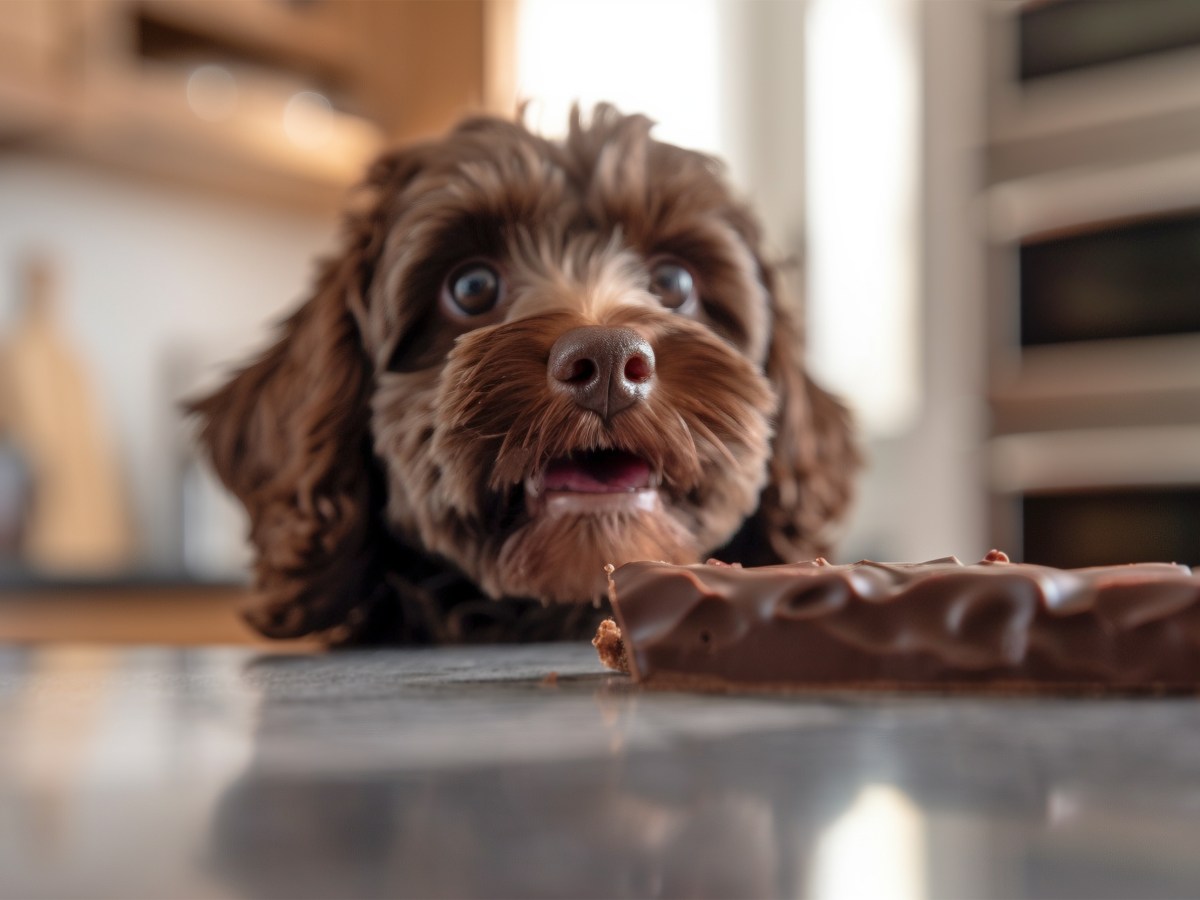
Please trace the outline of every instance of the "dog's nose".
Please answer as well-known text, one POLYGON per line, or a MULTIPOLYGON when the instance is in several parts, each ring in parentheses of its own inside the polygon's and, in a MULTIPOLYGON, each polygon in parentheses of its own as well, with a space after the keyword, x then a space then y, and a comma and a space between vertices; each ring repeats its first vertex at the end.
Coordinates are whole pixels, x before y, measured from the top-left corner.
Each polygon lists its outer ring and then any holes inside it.
POLYGON ((567 394, 579 405, 597 413, 606 419, 646 398, 650 393, 655 372, 655 356, 648 342, 630 328, 585 326, 572 329, 560 336, 551 349, 548 366, 551 387, 567 394))

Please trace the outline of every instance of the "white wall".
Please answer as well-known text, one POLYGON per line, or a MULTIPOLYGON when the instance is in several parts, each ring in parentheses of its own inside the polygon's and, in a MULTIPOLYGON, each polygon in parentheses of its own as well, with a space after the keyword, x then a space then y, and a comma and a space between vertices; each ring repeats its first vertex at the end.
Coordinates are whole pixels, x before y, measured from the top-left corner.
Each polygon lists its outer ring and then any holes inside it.
POLYGON ((868 444, 869 463, 843 555, 884 557, 896 560, 922 560, 953 554, 967 561, 978 560, 987 550, 986 502, 981 459, 986 435, 983 244, 978 206, 981 184, 984 96, 982 23, 987 10, 979 4, 917 3, 915 36, 921 64, 920 175, 919 343, 918 376, 920 407, 904 432, 874 437, 868 444))
MULTIPOLYGON (((882 337, 909 343, 882 370, 868 359, 860 365, 865 381, 836 364, 854 350, 856 320, 839 309, 836 296, 807 295, 810 352, 819 376, 843 391, 859 417, 868 460, 852 516, 835 556, 839 562, 865 557, 912 561, 951 554, 978 559, 986 549, 985 503, 979 462, 986 425, 983 385, 982 252, 977 213, 983 106, 981 8, 978 4, 924 3, 913 0, 828 0, 826 11, 851 3, 855 14, 885 19, 893 26, 889 39, 911 44, 890 48, 897 59, 910 58, 916 102, 904 112, 916 121, 896 122, 897 140, 914 141, 906 227, 893 230, 910 282, 893 294, 881 290, 874 304, 902 304, 911 324, 882 337), (900 379, 915 392, 900 416, 884 415, 888 394, 872 390, 870 379, 900 379), (840 316, 843 327, 812 327, 840 316)), ((817 60, 804 58, 812 8, 799 0, 721 3, 723 134, 735 181, 744 187, 760 213, 778 252, 805 260, 821 222, 808 219, 821 171, 812 169, 813 127, 829 127, 830 116, 813 116, 814 90, 847 90, 834 65, 824 85, 810 76, 817 60)), ((826 155, 839 153, 838 140, 858 141, 842 154, 865 168, 891 153, 887 114, 847 95, 844 115, 851 126, 821 137, 826 155), (862 140, 856 117, 870 117, 875 140, 862 140)), ((879 261, 861 253, 833 262, 870 269, 879 261)), ((873 215, 870 198, 861 199, 853 215, 864 221, 873 215)), ((829 198, 850 197, 835 185, 823 184, 829 198)), ((832 249, 855 244, 852 227, 832 249)), ((853 315, 866 328, 871 308, 853 315)), ((870 84, 858 84, 863 96, 871 98, 870 84)), ((852 15, 847 37, 855 34, 852 15)))
POLYGON ((272 322, 301 300, 312 275, 314 255, 332 248, 337 224, 318 216, 241 205, 180 187, 169 187, 77 164, 18 155, 0 157, 0 330, 14 320, 22 261, 33 251, 48 256, 59 273, 63 330, 94 377, 95 398, 113 427, 146 567, 163 569, 175 563, 178 505, 175 450, 180 421, 176 407, 181 388, 217 374, 266 342, 272 322))

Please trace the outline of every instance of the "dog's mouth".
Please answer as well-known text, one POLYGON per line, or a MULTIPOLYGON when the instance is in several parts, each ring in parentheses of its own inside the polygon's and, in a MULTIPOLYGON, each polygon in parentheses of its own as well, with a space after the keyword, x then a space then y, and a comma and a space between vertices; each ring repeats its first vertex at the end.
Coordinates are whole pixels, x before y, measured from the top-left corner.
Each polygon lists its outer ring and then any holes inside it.
POLYGON ((596 449, 576 452, 549 460, 540 471, 527 478, 524 485, 526 500, 531 512, 541 512, 548 508, 560 511, 586 511, 626 507, 644 507, 657 502, 657 489, 661 480, 648 460, 632 452, 614 449, 596 449))
POLYGON ((632 453, 619 450, 595 450, 576 453, 551 460, 544 469, 542 488, 548 492, 557 491, 579 493, 616 493, 643 490, 652 488, 652 471, 649 463, 643 458, 632 453))

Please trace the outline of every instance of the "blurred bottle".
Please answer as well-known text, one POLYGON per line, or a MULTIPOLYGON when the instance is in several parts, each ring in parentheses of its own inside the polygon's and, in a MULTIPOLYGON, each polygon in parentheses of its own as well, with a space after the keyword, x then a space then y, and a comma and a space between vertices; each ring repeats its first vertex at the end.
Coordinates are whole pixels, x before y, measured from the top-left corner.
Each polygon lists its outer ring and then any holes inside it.
POLYGON ((20 563, 21 551, 30 511, 32 494, 31 472, 24 455, 13 441, 0 429, 0 566, 14 567, 20 563))
POLYGON ((12 388, 12 376, 8 369, 4 344, 0 340, 0 569, 17 568, 21 562, 21 552, 31 511, 32 495, 32 473, 26 454, 12 436, 10 424, 15 416, 15 401, 12 388))
MULTIPOLYGON (((116 458, 108 442, 106 428, 93 399, 92 382, 84 364, 66 338, 56 315, 54 270, 44 258, 34 258, 26 264, 15 327, 0 347, 0 371, 3 375, 9 445, 25 451, 26 484, 32 483, 28 518, 22 524, 22 557, 33 569, 71 575, 113 574, 129 565, 134 545, 116 458)), ((7 465, 16 473, 18 463, 7 465)))

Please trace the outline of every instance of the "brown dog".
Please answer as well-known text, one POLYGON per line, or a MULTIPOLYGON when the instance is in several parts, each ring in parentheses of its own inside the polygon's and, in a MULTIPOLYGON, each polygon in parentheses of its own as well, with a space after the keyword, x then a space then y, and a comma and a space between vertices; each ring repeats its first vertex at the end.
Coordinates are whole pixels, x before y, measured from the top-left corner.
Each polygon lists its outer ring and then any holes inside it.
POLYGON ((651 121, 600 105, 586 125, 576 113, 565 141, 551 143, 516 123, 490 118, 467 120, 446 138, 384 156, 367 175, 365 210, 350 214, 344 251, 325 266, 313 297, 288 320, 278 343, 215 394, 195 404, 217 473, 249 511, 260 600, 247 616, 264 633, 278 637, 320 632, 332 640, 437 640, 572 636, 590 627, 606 564, 645 558, 692 563, 712 553, 751 565, 809 557, 823 551, 827 527, 845 511, 857 458, 846 411, 804 373, 798 339, 751 213, 732 197, 713 159, 651 139, 651 121))

